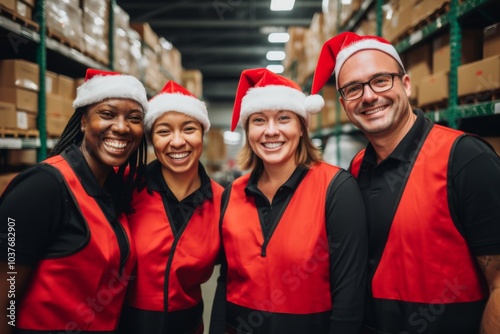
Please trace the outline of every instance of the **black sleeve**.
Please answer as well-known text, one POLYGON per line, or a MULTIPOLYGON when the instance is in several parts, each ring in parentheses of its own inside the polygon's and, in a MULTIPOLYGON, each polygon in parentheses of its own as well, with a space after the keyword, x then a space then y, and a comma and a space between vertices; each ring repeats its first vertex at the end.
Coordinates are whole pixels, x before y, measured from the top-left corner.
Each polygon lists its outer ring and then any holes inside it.
POLYGON ((219 225, 219 229, 221 244, 221 251, 219 256, 220 264, 221 264, 219 276, 217 280, 217 286, 212 307, 209 332, 211 334, 225 334, 225 317, 226 295, 227 262, 224 249, 222 237, 222 223, 229 200, 230 193, 232 188, 232 182, 223 191, 221 202, 221 212, 219 225))
POLYGON ((466 136, 459 139, 453 152, 451 163, 452 211, 456 214, 456 218, 472 252, 475 256, 500 254, 500 159, 493 150, 479 139, 470 136, 466 136))
POLYGON ((221 261, 220 272, 219 276, 217 280, 217 286, 212 307, 210 323, 209 334, 225 334, 225 315, 226 293, 226 285, 227 263, 224 257, 221 261))
POLYGON ((62 206, 54 203, 61 203, 63 195, 59 182, 53 173, 38 165, 19 174, 9 185, 0 199, 0 260, 6 260, 7 252, 7 236, 8 221, 14 222, 15 234, 15 245, 16 263, 21 265, 34 266, 43 255, 47 247, 48 242, 55 229, 56 224, 60 219, 62 206))
POLYGON ((328 190, 326 208, 327 230, 330 250, 330 271, 331 293, 333 306, 331 316, 330 333, 360 333, 363 325, 364 315, 364 305, 367 275, 368 237, 365 208, 359 188, 353 176, 345 171, 341 171, 331 183, 328 190))

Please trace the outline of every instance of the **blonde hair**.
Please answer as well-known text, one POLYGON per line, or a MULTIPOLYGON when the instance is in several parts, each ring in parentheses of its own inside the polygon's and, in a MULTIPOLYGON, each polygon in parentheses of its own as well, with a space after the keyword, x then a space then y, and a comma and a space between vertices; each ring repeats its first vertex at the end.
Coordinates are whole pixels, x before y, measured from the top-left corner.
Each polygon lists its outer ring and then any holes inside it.
MULTIPOLYGON (((295 160, 298 165, 302 165, 308 168, 321 161, 321 150, 314 145, 308 135, 308 130, 303 118, 299 116, 300 124, 303 135, 300 137, 298 146, 295 155, 295 160)), ((264 167, 262 159, 257 156, 253 151, 249 143, 248 136, 246 136, 245 143, 238 155, 238 164, 242 170, 248 170, 250 169, 259 173, 263 171, 264 167)), ((248 119, 245 125, 244 124, 245 133, 248 133, 250 117, 248 119)))

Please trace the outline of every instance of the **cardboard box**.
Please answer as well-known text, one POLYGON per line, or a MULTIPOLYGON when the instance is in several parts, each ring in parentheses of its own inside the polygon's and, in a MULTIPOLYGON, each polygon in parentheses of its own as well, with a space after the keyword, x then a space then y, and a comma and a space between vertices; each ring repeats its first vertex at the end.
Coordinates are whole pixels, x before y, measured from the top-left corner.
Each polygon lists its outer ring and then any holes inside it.
POLYGON ((458 69, 458 95, 462 97, 469 95, 477 95, 480 101, 480 93, 489 92, 500 88, 500 54, 492 57, 471 63, 459 66, 458 69))
POLYGON ((46 93, 49 94, 55 94, 57 91, 57 81, 58 81, 57 77, 57 73, 49 71, 46 71, 45 79, 46 89, 46 93))
POLYGON ((16 10, 16 0, 0 0, 0 4, 1 6, 14 11, 16 10))
POLYGON ((61 114, 69 120, 69 119, 73 114, 75 110, 74 109, 72 103, 73 105, 73 99, 69 99, 62 97, 61 102, 60 100, 61 106, 61 114))
POLYGON ((65 98, 74 99, 76 96, 75 80, 72 78, 59 74, 57 77, 57 89, 56 94, 65 98))
MULTIPOLYGON (((466 64, 481 59, 482 41, 482 32, 478 30, 464 30, 462 33, 462 47, 461 64, 466 64)), ((449 71, 450 67, 450 57, 449 33, 438 37, 433 40, 433 57, 432 59, 433 69, 432 73, 436 73, 444 71, 449 71)))
POLYGON ((38 64, 22 60, 9 59, 9 60, 0 60, 0 87, 20 87, 35 91, 39 91, 39 68, 38 64))
POLYGON ((418 88, 423 78, 428 77, 431 73, 431 63, 432 57, 430 44, 423 44, 411 49, 403 55, 405 60, 404 63, 406 71, 410 78, 412 90, 410 98, 412 100, 416 100, 418 96, 418 88))
MULTIPOLYGON (((25 119, 26 129, 36 129, 38 128, 37 119, 38 114, 37 113, 29 112, 21 112, 25 114, 21 116, 25 119)), ((18 121, 18 123, 19 125, 20 111, 17 111, 18 121)))
POLYGON ((11 103, 4 102, 0 102, 0 127, 3 128, 16 128, 17 126, 16 112, 15 105, 11 103))
POLYGON ((47 135, 51 136, 52 137, 60 137, 67 123, 67 119, 65 117, 55 116, 47 116, 46 121, 46 125, 47 135))
POLYGON ((46 94, 46 113, 47 117, 50 116, 60 117, 63 116, 63 112, 62 97, 58 95, 54 94, 46 94))
POLYGON ((35 0, 22 0, 23 2, 32 8, 36 7, 35 6, 35 0))
POLYGON ((383 36, 390 41, 396 40, 400 36, 406 33, 411 25, 411 20, 413 9, 413 5, 404 3, 406 4, 396 7, 390 19, 386 16, 383 23, 383 36))
POLYGON ((446 102, 449 95, 449 72, 448 71, 432 74, 421 80, 418 91, 418 105, 423 106, 431 104, 446 102))
POLYGON ((39 112, 38 111, 38 95, 36 92, 21 88, 0 87, 0 101, 7 102, 15 104, 17 110, 27 111, 35 113, 39 112))
POLYGON ((16 5, 16 10, 17 14, 23 17, 31 20, 32 16, 32 7, 25 3, 25 2, 18 0, 17 0, 16 5))
POLYGON ((483 59, 491 57, 500 54, 500 23, 496 23, 485 28, 483 32, 483 59))
POLYGON ((130 23, 130 26, 140 34, 143 41, 148 47, 157 52, 159 36, 158 38, 158 36, 153 30, 149 24, 149 23, 140 22, 136 22, 134 23, 130 23))
POLYGON ((184 87, 189 91, 198 97, 201 98, 203 94, 203 76, 200 70, 184 70, 182 73, 182 82, 184 87))
POLYGON ((323 87, 322 94, 325 102, 325 106, 321 112, 321 127, 324 128, 331 127, 337 124, 337 112, 341 113, 340 114, 340 124, 346 123, 350 121, 342 107, 338 101, 338 94, 335 86, 331 85, 326 85, 323 87))

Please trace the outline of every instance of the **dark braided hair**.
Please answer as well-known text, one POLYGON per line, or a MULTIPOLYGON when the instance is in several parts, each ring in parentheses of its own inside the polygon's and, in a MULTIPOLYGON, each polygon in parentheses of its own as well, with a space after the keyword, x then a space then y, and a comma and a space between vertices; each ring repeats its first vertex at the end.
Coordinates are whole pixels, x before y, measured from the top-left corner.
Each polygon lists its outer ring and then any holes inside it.
MULTIPOLYGON (((133 212, 131 205, 132 194, 145 174, 145 168, 147 156, 147 143, 145 135, 143 134, 141 142, 137 150, 132 153, 128 160, 124 165, 120 166, 116 174, 118 179, 124 182, 117 182, 113 185, 112 189, 108 189, 112 196, 114 202, 117 215, 124 213, 128 214, 133 212)), ((73 144, 80 146, 85 136, 81 130, 81 118, 87 110, 86 106, 77 108, 68 122, 59 140, 50 154, 49 157, 61 154, 73 144)))

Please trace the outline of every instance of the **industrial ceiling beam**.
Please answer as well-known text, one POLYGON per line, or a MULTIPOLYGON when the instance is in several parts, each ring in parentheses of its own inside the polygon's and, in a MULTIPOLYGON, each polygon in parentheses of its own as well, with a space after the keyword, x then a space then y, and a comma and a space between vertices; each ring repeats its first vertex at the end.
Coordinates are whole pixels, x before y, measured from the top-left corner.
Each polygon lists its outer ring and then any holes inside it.
POLYGON ((210 47, 180 47, 179 45, 179 50, 184 54, 206 54, 229 55, 265 55, 269 51, 283 51, 283 48, 268 46, 270 47, 260 46, 226 46, 220 47, 216 46, 210 47))
POLYGON ((245 28, 254 27, 277 26, 309 26, 311 23, 311 19, 293 19, 281 18, 279 19, 272 19, 242 20, 238 19, 222 20, 181 20, 170 20, 153 19, 147 21, 154 28, 229 28, 245 28))
MULTIPOLYGON (((152 9, 156 10, 161 9, 182 9, 205 8, 214 8, 218 6, 230 8, 228 7, 230 6, 235 9, 239 7, 254 8, 262 9, 265 8, 270 8, 270 4, 269 0, 255 3, 245 0, 215 0, 210 2, 202 1, 181 1, 176 3, 165 5, 161 5, 157 2, 128 2, 120 5, 124 10, 131 9, 129 10, 142 9, 147 10, 152 9)), ((316 8, 321 8, 322 1, 308 1, 302 2, 296 1, 293 9, 316 8)))

